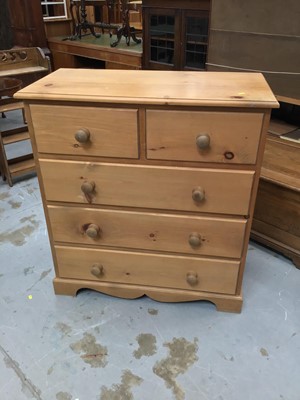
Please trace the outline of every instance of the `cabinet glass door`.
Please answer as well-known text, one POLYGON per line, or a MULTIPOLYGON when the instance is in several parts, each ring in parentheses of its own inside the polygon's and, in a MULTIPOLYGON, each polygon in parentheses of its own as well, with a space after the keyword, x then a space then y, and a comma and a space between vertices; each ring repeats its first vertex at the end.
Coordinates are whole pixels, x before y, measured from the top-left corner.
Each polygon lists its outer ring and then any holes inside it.
POLYGON ((209 18, 208 12, 201 12, 194 15, 189 14, 185 16, 185 29, 182 31, 185 32, 184 43, 184 61, 183 61, 185 69, 191 69, 204 70, 206 61, 208 44, 209 18))
POLYGON ((169 67, 174 65, 175 61, 175 15, 154 14, 151 13, 150 18, 149 34, 150 40, 150 62, 164 64, 169 67))

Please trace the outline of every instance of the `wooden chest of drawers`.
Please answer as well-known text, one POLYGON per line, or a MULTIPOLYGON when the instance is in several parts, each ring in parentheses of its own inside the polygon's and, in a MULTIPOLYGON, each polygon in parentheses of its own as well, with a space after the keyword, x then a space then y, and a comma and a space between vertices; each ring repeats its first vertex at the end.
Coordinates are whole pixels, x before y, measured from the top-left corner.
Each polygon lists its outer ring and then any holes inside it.
POLYGON ((145 295, 160 301, 175 301, 209 300, 220 310, 240 312, 242 303, 241 286, 266 132, 272 107, 278 104, 261 74, 95 70, 75 70, 61 69, 19 92, 16 97, 24 100, 34 148, 56 273, 54 283, 55 293, 75 295, 82 287, 125 298, 135 298, 145 295))

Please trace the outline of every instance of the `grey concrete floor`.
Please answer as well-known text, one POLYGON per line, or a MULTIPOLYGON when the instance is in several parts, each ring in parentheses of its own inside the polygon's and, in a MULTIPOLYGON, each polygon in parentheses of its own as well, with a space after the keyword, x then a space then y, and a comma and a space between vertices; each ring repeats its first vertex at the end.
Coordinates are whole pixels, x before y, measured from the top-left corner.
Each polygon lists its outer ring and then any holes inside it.
POLYGON ((299 338, 300 318, 300 273, 289 260, 255 243, 250 242, 243 288, 244 304, 241 314, 219 313, 209 302, 198 302, 171 304, 155 302, 147 298, 132 300, 117 299, 92 291, 82 291, 76 297, 56 296, 53 291, 52 282, 54 271, 37 178, 33 177, 16 183, 12 188, 0 181, 0 400, 153 400, 300 400, 300 342, 299 338))

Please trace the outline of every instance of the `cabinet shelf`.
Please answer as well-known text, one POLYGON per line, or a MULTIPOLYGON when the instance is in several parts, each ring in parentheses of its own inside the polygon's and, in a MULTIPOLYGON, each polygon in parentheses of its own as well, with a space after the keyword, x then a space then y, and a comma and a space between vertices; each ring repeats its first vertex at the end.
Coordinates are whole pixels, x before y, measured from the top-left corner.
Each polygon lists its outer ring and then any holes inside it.
POLYGON ((157 40, 166 41, 175 42, 175 39, 173 38, 167 38, 163 36, 151 36, 151 40, 157 40))
POLYGON ((19 142, 22 141, 31 139, 30 138, 30 137, 27 127, 21 127, 10 131, 6 131, 4 136, 3 132, 2 135, 2 140, 4 145, 6 145, 19 142))
POLYGON ((35 171, 35 164, 32 153, 27 154, 19 157, 8 158, 7 151, 7 145, 12 145, 16 143, 26 141, 30 141, 30 137, 27 125, 23 125, 23 126, 16 128, 0 132, 0 170, 3 180, 7 180, 9 185, 13 187, 13 178, 22 174, 31 172, 35 171))
POLYGON ((34 159, 32 154, 29 154, 24 156, 8 160, 8 165, 11 176, 14 177, 18 176, 22 174, 35 171, 35 164, 34 159))
POLYGON ((191 44, 202 45, 208 47, 208 43, 206 42, 191 41, 186 41, 186 44, 191 44))

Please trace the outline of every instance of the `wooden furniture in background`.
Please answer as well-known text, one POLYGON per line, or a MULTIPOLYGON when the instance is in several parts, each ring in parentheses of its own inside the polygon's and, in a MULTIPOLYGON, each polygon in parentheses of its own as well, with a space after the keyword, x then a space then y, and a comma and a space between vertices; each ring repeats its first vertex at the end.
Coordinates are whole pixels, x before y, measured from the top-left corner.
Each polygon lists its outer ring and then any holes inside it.
POLYGON ((66 37, 71 35, 72 29, 72 22, 71 18, 66 18, 68 19, 61 20, 57 19, 49 20, 45 20, 44 22, 47 39, 58 36, 64 36, 66 37))
POLYGON ((208 44, 210 5, 210 0, 143 0, 143 35, 144 69, 191 70, 206 70, 205 66, 208 49, 208 44))
MULTIPOLYGON (((24 106, 22 102, 13 98, 14 93, 23 87, 48 74, 50 68, 48 60, 40 48, 31 47, 0 51, 0 113, 5 113, 18 109, 22 110, 24 117, 24 106)), ((32 152, 23 156, 8 160, 6 146, 22 141, 30 139, 27 125, 4 131, 0 125, 0 155, 2 159, 2 177, 7 180, 11 187, 13 184, 13 178, 25 173, 35 171, 35 166, 32 152)))
POLYGON ((50 38, 48 42, 53 59, 54 69, 65 68, 80 68, 88 66, 90 68, 99 68, 98 63, 102 61, 100 68, 137 69, 141 69, 142 65, 142 44, 129 46, 125 44, 119 44, 116 48, 112 48, 110 45, 111 40, 108 34, 104 34, 99 38, 95 38, 91 36, 84 37, 80 40, 73 41, 71 40, 62 40, 62 38, 50 38))
POLYGON ((73 36, 69 39, 76 40, 81 39, 83 35, 90 34, 97 38, 107 30, 108 30, 110 37, 114 31, 118 39, 110 43, 111 47, 116 47, 120 42, 122 38, 125 38, 126 43, 129 47, 131 39, 137 44, 141 43, 141 39, 136 37, 136 33, 141 33, 141 27, 137 32, 136 28, 130 25, 130 9, 131 5, 128 0, 71 0, 70 5, 70 12, 73 24, 73 36), (121 19, 116 25, 116 10, 121 6, 121 19), (94 13, 88 13, 88 7, 94 8, 94 13))
MULTIPOLYGON (((13 178, 18 176, 35 170, 35 165, 32 153, 19 157, 8 159, 7 154, 7 145, 30 139, 28 130, 26 125, 17 128, 4 131, 1 127, 1 120, 0 122, 0 172, 3 180, 7 180, 9 186, 13 186, 13 178)), ((14 78, 0 78, 0 113, 6 113, 12 111, 21 109, 23 112, 23 102, 12 99, 13 94, 22 88, 22 81, 14 78)))
MULTIPOLYGON (((87 7, 92 5, 92 8, 97 10, 100 18, 100 23, 104 23, 103 15, 104 16, 103 10, 104 6, 107 6, 109 2, 108 0, 70 0, 70 13, 72 20, 73 29, 72 30, 72 40, 79 39, 84 35, 91 34, 96 37, 100 36, 96 31, 95 23, 95 19, 89 18, 91 17, 88 13, 87 7)), ((111 22, 112 12, 112 8, 108 7, 107 19, 111 22)), ((95 18, 95 14, 93 12, 93 17, 95 18)), ((104 30, 102 29, 102 30, 104 34, 104 30)))
POLYGON ((35 81, 49 73, 50 69, 50 65, 49 58, 46 57, 40 48, 31 47, 29 48, 19 48, 8 50, 0 51, 0 77, 15 77, 22 80, 24 86, 35 81))
POLYGON ((218 310, 240 312, 242 304, 241 286, 264 146, 271 108, 279 106, 261 74, 246 74, 161 71, 92 71, 61 69, 17 93, 17 98, 24 100, 37 161, 39 178, 51 242, 56 273, 54 287, 57 294, 75 295, 80 288, 88 288, 119 297, 135 298, 145 295, 160 301, 177 301, 208 300, 216 304, 218 310))
MULTIPOLYGON (((267 140, 256 204, 251 235, 253 239, 258 241, 287 256, 292 259, 297 268, 300 268, 300 144, 277 137, 273 134, 269 134, 267 140)), ((271 120, 270 129, 273 132, 283 133, 287 125, 283 122, 274 124, 271 120)))
POLYGON ((115 47, 119 44, 122 38, 126 38, 125 39, 127 46, 129 46, 131 41, 132 41, 137 44, 141 44, 141 39, 136 34, 141 33, 141 29, 137 30, 130 24, 130 13, 129 15, 130 8, 129 1, 127 0, 120 0, 121 8, 121 23, 120 28, 116 31, 117 39, 111 46, 115 47))
POLYGON ((11 28, 13 36, 13 42, 14 46, 31 47, 41 47, 47 55, 47 42, 43 18, 42 12, 41 1, 39 0, 9 0, 8 3, 10 14, 11 28))
POLYGON ((58 2, 57 1, 53 2, 50 0, 46 1, 44 0, 40 0, 43 13, 43 17, 44 23, 47 39, 54 36, 67 36, 71 35, 72 27, 72 22, 71 17, 68 13, 69 8, 70 0, 65 0, 58 2))
POLYGON ((129 8, 129 17, 131 26, 133 26, 137 28, 142 29, 142 0, 128 0, 129 8))

